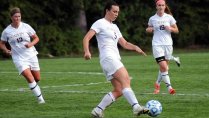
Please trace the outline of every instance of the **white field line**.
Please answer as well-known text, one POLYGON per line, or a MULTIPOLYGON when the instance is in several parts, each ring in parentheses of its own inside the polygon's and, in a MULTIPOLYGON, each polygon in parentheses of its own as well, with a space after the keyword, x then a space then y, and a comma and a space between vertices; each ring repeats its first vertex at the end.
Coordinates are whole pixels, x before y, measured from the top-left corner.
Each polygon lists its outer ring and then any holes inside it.
MULTIPOLYGON (((104 94, 108 92, 103 91, 97 92, 87 91, 77 90, 79 91, 75 90, 65 90, 55 91, 51 91, 50 88, 57 88, 68 87, 72 86, 70 87, 77 86, 89 86, 103 84, 110 83, 108 82, 99 82, 97 83, 80 84, 73 84, 69 85, 53 86, 45 86, 41 87, 42 90, 50 93, 78 93, 83 94, 81 93, 92 94, 104 94)), ((29 88, 20 88, 16 89, 0 89, 0 92, 23 92, 30 91, 29 88)), ((178 93, 174 95, 181 96, 202 96, 209 97, 209 94, 188 94, 178 93)), ((138 93, 136 94, 145 95, 153 95, 153 93, 138 93)), ((166 95, 169 93, 159 93, 162 95, 166 95)))
MULTIPOLYGON (((99 83, 94 83, 80 84, 71 84, 67 85, 53 86, 41 86, 41 89, 45 90, 43 89, 53 88, 57 88, 68 87, 83 86, 88 86, 101 84, 110 83, 108 82, 97 82, 99 83)), ((0 92, 7 92, 5 91, 12 92, 18 92, 18 91, 22 92, 26 91, 30 91, 30 89, 29 88, 25 88, 11 89, 5 88, 7 89, 0 89, 0 92)))
MULTIPOLYGON (((97 72, 66 72, 62 71, 64 72, 42 72, 40 73, 51 74, 66 74, 64 73, 71 74, 77 74, 90 75, 103 75, 103 73, 97 72)), ((9 72, 5 71, 0 71, 0 73, 6 74, 11 73, 17 73, 19 72, 11 71, 7 71, 9 72)))

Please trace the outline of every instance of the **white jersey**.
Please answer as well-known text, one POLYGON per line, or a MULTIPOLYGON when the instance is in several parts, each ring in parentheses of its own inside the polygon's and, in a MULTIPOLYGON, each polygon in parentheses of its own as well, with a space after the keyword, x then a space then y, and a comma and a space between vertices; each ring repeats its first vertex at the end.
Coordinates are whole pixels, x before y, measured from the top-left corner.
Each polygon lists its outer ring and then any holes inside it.
POLYGON ((12 55, 13 60, 27 60, 33 57, 38 54, 34 46, 30 47, 31 48, 26 48, 25 45, 26 44, 30 42, 31 42, 31 36, 35 34, 36 33, 33 28, 29 25, 25 23, 21 22, 18 28, 15 28, 10 25, 6 27, 2 33, 1 38, 2 41, 8 41, 11 47, 12 55))
POLYGON ((118 46, 117 46, 119 38, 123 37, 119 29, 116 24, 111 23, 109 22, 104 18, 101 19, 97 20, 91 27, 96 33, 97 43, 98 41, 98 46, 100 54, 100 60, 102 60, 108 57, 113 58, 121 59, 118 48, 118 46))
POLYGON ((152 42, 152 45, 173 45, 173 41, 171 37, 171 32, 170 32, 166 30, 165 31, 165 26, 170 26, 176 24, 176 20, 170 15, 166 13, 164 13, 163 16, 160 17, 159 15, 155 14, 154 16, 150 17, 150 18, 148 22, 148 26, 152 26, 154 30, 154 34, 152 42))

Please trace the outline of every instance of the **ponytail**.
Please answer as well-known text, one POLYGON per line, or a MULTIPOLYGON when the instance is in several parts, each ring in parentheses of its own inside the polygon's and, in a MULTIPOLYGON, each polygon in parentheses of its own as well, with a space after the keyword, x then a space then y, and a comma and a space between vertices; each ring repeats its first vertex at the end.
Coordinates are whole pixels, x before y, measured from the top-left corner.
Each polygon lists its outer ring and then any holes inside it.
POLYGON ((171 11, 168 5, 166 3, 165 13, 172 15, 171 11))

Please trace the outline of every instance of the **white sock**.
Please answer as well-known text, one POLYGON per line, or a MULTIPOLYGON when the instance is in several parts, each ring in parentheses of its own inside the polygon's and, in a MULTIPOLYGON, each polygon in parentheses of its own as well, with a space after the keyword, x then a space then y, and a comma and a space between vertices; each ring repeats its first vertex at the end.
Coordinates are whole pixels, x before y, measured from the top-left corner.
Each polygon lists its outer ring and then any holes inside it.
POLYGON ((174 60, 174 62, 176 57, 172 56, 171 55, 170 60, 174 60))
POLYGON ((165 72, 161 72, 162 79, 165 83, 169 91, 172 87, 171 86, 170 78, 167 71, 165 72))
POLYGON ((42 96, 40 88, 36 82, 35 81, 31 83, 29 83, 29 87, 34 94, 36 97, 37 95, 38 100, 44 100, 42 96))
POLYGON ((99 107, 99 109, 105 110, 105 108, 112 104, 115 100, 115 98, 112 93, 113 92, 110 92, 104 96, 102 100, 98 105, 97 107, 99 107))
POLYGON ((127 100, 131 106, 133 106, 137 104, 138 104, 138 100, 137 100, 135 95, 132 89, 130 88, 124 88, 122 91, 123 95, 127 100))
POLYGON ((159 71, 156 83, 160 85, 162 79, 161 72, 159 71))

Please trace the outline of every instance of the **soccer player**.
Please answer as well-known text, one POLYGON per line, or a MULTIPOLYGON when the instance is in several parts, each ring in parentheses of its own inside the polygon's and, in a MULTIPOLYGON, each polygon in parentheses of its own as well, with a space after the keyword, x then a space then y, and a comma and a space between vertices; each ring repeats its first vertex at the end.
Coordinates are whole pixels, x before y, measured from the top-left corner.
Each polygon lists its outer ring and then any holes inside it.
POLYGON ((39 39, 39 38, 33 28, 29 25, 21 21, 21 12, 19 8, 15 7, 16 8, 11 9, 10 14, 12 23, 6 27, 3 31, 1 36, 0 47, 3 51, 5 53, 12 56, 13 62, 18 70, 20 75, 24 76, 24 77, 27 81, 31 90, 37 98, 39 104, 45 103, 39 86, 37 82, 40 81, 40 69, 38 60, 37 55, 38 53, 35 48, 34 45, 38 43, 39 39), (10 43, 11 49, 11 50, 6 47, 6 42, 10 43))
MULTIPOLYGON (((157 13, 151 17, 150 18, 148 22, 148 28, 146 28, 146 31, 149 33, 154 33, 153 37, 152 42, 153 55, 155 59, 159 66, 159 72, 157 80, 155 84, 155 87, 154 94, 158 94, 160 91, 160 83, 162 79, 165 83, 167 87, 170 94, 175 94, 175 89, 172 88, 169 75, 168 73, 169 67, 168 68, 169 62, 169 60, 174 59, 173 55, 172 57, 173 49, 173 42, 171 37, 171 33, 177 33, 179 32, 178 28, 176 24, 176 21, 171 14, 171 13, 165 1, 166 0, 156 0, 156 5, 157 13)), ((179 65, 180 63, 179 58, 176 59, 179 61, 179 65)))
POLYGON ((83 40, 84 56, 85 59, 87 60, 91 59, 91 54, 89 50, 89 42, 95 34, 98 44, 100 63, 107 80, 110 81, 113 87, 113 90, 105 95, 99 104, 93 109, 91 113, 93 117, 102 118, 103 116, 103 112, 106 108, 106 107, 110 105, 123 95, 130 105, 132 106, 133 110, 133 114, 136 115, 145 114, 149 112, 150 111, 146 108, 145 108, 139 104, 134 92, 131 88, 130 83, 130 77, 126 69, 121 61, 121 59, 117 45, 119 43, 122 47, 126 49, 135 51, 138 53, 146 56, 146 54, 137 46, 133 44, 126 41, 123 37, 119 29, 116 24, 112 22, 115 21, 118 16, 119 12, 119 6, 116 2, 112 1, 111 1, 106 4, 106 5, 104 9, 104 18, 102 18, 93 23, 93 24, 90 29, 85 36, 83 40))

